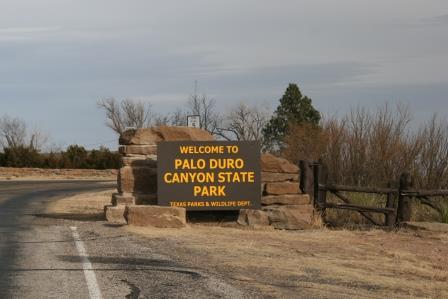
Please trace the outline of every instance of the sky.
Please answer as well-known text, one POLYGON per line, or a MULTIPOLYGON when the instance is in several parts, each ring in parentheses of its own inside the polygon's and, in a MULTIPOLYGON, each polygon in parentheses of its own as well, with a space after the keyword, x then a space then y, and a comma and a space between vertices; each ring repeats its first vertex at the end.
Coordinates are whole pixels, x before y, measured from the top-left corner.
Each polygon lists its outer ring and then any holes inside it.
POLYGON ((194 81, 198 81, 198 91, 215 100, 218 108, 224 111, 241 102, 267 106, 273 111, 289 82, 297 83, 303 93, 313 99, 314 106, 324 114, 344 114, 353 107, 364 106, 373 109, 384 102, 409 104, 416 123, 424 122, 435 113, 444 118, 448 117, 448 2, 444 0, 306 0, 233 0, 219 1, 191 0, 187 1, 113 0, 0 0, 0 114, 23 118, 32 127, 36 127, 48 134, 52 143, 63 147, 75 143, 92 148, 102 145, 116 148, 117 138, 104 124, 104 114, 97 108, 96 101, 108 97, 137 99, 151 102, 154 112, 166 113, 184 105, 194 89, 194 81))

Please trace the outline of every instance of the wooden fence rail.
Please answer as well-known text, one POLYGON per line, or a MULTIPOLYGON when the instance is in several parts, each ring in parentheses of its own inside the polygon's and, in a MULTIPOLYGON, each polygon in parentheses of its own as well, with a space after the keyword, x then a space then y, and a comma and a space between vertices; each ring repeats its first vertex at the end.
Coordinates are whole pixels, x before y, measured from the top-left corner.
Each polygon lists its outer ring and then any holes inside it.
POLYGON ((411 213, 411 199, 414 198, 426 205, 439 211, 439 209, 430 199, 430 197, 448 197, 448 190, 430 190, 412 189, 411 176, 407 173, 403 173, 399 179, 399 183, 397 188, 392 188, 390 182, 387 188, 351 186, 332 184, 327 183, 328 175, 326 168, 322 163, 316 162, 300 161, 299 165, 300 169, 300 187, 303 192, 309 194, 314 200, 315 209, 325 217, 325 212, 327 208, 334 209, 340 209, 356 211, 374 225, 383 226, 397 226, 403 222, 410 221, 411 213), (352 200, 342 192, 387 195, 385 207, 372 207, 354 204, 352 200), (369 213, 380 213, 385 215, 385 223, 379 223, 369 213), (328 191, 343 203, 337 203, 327 202, 327 195, 328 191))

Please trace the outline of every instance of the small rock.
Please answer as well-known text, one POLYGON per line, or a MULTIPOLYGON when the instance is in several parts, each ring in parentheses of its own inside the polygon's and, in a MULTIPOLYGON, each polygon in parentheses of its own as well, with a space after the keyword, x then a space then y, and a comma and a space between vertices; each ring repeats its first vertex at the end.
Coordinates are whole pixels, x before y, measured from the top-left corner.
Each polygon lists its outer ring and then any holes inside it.
POLYGON ((126 220, 124 216, 125 210, 125 206, 115 206, 107 205, 109 206, 105 206, 105 217, 108 222, 115 224, 127 224, 126 220))

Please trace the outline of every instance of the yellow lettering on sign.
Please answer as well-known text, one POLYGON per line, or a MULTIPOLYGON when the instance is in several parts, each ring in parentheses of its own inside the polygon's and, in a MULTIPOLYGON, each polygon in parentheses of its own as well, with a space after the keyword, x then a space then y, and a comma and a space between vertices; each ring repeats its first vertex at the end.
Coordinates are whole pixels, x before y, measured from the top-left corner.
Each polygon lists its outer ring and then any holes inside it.
POLYGON ((240 158, 236 159, 210 159, 209 162, 209 168, 212 169, 242 169, 244 166, 244 160, 240 158))
POLYGON ((226 196, 225 190, 226 186, 194 186, 193 189, 193 195, 196 196, 206 197, 215 196, 226 196))
POLYGON ((255 173, 253 172, 222 172, 218 173, 218 182, 221 183, 229 182, 248 183, 254 183, 255 181, 255 173))
POLYGON ((192 172, 172 173, 169 172, 164 174, 163 178, 164 182, 168 184, 185 183, 211 183, 215 182, 215 174, 213 173, 205 172, 207 173, 201 172, 192 172))
POLYGON ((203 159, 196 159, 198 160, 192 159, 175 159, 174 163, 175 169, 181 169, 196 170, 201 169, 199 170, 205 169, 206 165, 206 161, 203 159))
POLYGON ((180 150, 179 148, 181 154, 223 154, 224 152, 225 147, 220 145, 215 145, 217 146, 180 146, 180 150))

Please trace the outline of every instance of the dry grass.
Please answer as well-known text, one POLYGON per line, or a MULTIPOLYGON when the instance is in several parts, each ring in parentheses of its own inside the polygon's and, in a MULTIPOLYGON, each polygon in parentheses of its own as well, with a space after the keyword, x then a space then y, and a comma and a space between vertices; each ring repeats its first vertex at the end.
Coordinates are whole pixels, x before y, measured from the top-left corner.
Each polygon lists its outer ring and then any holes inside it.
POLYGON ((51 214, 58 214, 87 215, 94 215, 103 214, 104 206, 110 204, 112 194, 115 190, 110 190, 106 191, 98 192, 83 193, 68 197, 60 199, 56 201, 52 202, 47 206, 46 213, 51 214))
POLYGON ((182 248, 189 256, 180 258, 190 260, 193 264, 200 265, 206 260, 208 268, 223 273, 229 273, 227 279, 247 282, 258 288, 267 296, 282 297, 295 297, 305 289, 310 296, 323 297, 382 298, 386 297, 401 298, 419 297, 444 298, 448 297, 448 236, 444 234, 412 231, 388 232, 374 230, 365 232, 355 231, 333 231, 324 229, 315 231, 291 232, 266 230, 266 231, 194 225, 190 228, 179 230, 126 227, 128 231, 139 234, 151 239, 163 238, 174 241, 177 248, 182 248))

